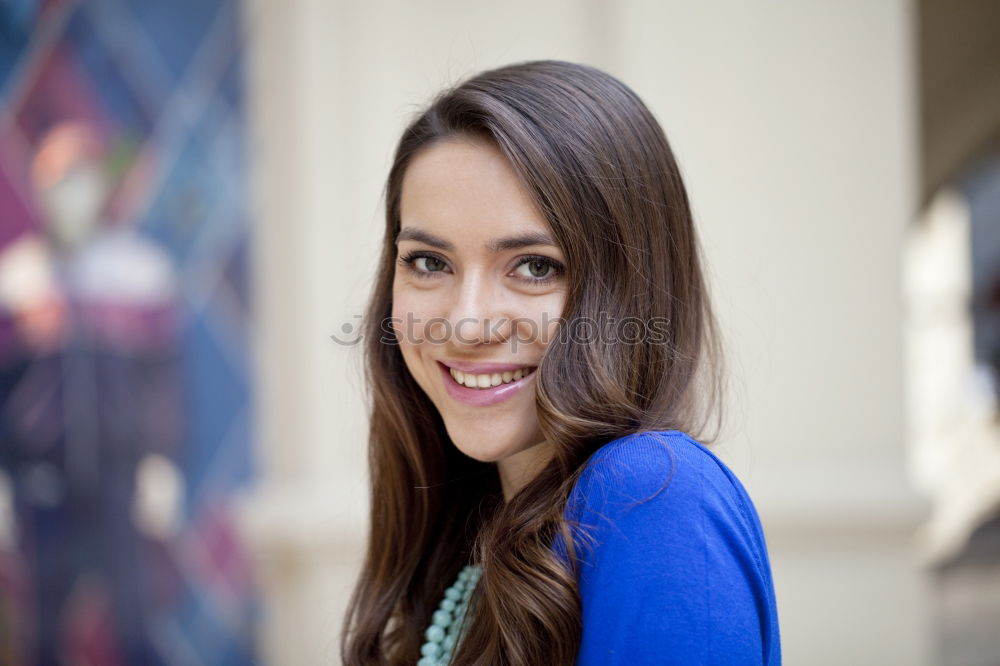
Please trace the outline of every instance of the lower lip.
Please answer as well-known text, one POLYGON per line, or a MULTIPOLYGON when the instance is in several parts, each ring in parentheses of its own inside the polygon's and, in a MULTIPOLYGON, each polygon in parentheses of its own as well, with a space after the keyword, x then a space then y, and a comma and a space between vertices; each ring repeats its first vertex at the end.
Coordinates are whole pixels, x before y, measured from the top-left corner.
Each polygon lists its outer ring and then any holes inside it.
POLYGON ((518 380, 487 389, 474 389, 459 384, 452 376, 448 367, 438 362, 446 389, 451 397, 461 403, 473 406, 489 406, 505 400, 518 393, 533 380, 537 368, 527 375, 518 380))

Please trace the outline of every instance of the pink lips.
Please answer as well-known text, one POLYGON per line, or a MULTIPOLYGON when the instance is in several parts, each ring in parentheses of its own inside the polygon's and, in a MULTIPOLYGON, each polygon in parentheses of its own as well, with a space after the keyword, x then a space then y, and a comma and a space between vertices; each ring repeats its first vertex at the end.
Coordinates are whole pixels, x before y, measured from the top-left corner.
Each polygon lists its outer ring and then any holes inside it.
POLYGON ((488 406, 501 402, 521 391, 534 377, 534 371, 518 380, 487 389, 474 389, 458 384, 449 372, 449 368, 476 374, 489 374, 515 370, 532 366, 524 365, 449 362, 448 366, 438 361, 446 389, 451 397, 461 403, 473 406, 488 406))

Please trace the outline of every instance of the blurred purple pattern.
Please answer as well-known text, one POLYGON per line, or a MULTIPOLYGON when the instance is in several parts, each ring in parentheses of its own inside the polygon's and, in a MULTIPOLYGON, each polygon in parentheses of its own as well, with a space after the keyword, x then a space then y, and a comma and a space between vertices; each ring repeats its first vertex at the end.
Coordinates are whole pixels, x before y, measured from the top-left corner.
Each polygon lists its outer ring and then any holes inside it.
POLYGON ((234 526, 236 496, 253 477, 248 271, 249 222, 245 192, 240 15, 235 0, 93 0, 86 2, 6 0, 0 12, 0 665, 253 664, 254 629, 259 610, 245 549, 234 526))

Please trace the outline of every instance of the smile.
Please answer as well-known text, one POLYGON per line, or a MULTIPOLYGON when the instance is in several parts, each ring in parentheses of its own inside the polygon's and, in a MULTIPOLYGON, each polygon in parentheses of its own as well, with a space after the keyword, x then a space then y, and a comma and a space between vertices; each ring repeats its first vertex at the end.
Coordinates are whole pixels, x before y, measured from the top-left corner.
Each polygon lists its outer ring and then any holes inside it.
MULTIPOLYGON (((509 365, 507 369, 493 368, 483 368, 492 372, 477 372, 463 371, 438 362, 446 392, 456 401, 466 405, 482 407, 496 404, 513 396, 533 381, 536 366, 526 366, 519 368, 509 365)), ((469 368, 477 370, 481 368, 469 368)))
POLYGON ((468 388, 479 389, 487 389, 498 386, 502 384, 508 384, 530 374, 534 371, 535 367, 525 367, 512 371, 506 371, 498 373, 481 374, 464 373, 453 368, 449 368, 450 373, 457 383, 468 388))

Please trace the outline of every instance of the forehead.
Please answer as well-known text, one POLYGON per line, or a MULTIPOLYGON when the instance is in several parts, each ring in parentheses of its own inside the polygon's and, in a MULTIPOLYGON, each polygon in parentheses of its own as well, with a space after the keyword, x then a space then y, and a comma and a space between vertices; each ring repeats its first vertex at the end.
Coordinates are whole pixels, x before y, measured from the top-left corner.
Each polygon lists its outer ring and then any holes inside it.
POLYGON ((448 235, 457 243, 513 231, 547 230, 548 226, 510 163, 495 144, 481 139, 463 137, 445 139, 422 150, 413 157, 404 175, 400 197, 400 227, 414 226, 442 235, 448 235))

